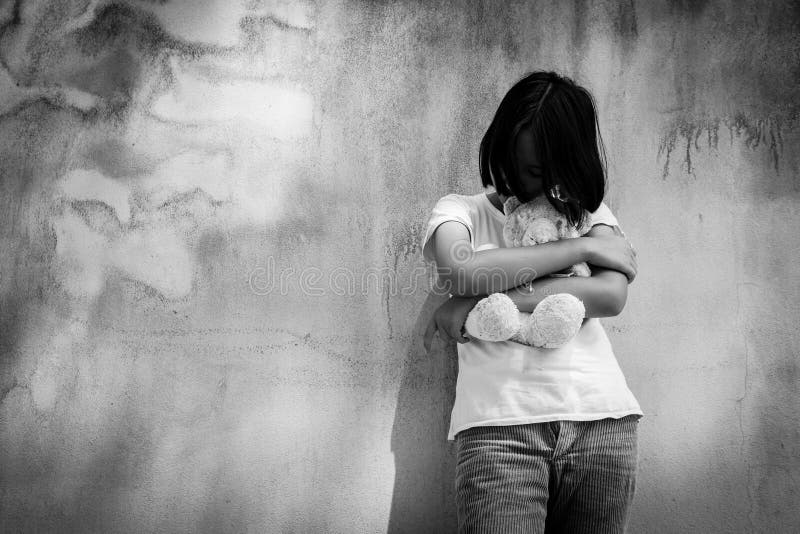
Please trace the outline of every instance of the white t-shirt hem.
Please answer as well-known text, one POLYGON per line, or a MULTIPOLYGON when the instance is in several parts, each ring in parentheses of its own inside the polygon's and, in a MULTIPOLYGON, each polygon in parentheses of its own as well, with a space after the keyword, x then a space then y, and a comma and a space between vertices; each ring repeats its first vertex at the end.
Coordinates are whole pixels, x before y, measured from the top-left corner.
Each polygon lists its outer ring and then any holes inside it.
POLYGON ((548 422, 561 420, 576 421, 590 421, 608 418, 618 419, 630 415, 635 415, 644 416, 643 412, 639 409, 629 409, 620 411, 585 414, 581 413, 545 415, 507 418, 482 421, 462 425, 450 431, 447 439, 452 442, 458 432, 474 427, 483 426, 504 426, 548 422))

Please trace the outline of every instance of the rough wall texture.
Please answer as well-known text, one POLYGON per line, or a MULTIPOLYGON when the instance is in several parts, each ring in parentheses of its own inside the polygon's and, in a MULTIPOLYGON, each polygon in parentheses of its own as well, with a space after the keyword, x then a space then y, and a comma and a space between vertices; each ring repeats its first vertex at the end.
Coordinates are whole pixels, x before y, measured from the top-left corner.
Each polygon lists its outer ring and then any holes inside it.
POLYGON ((640 271, 622 316, 603 320, 630 385, 642 404, 640 472, 631 532, 791 532, 800 524, 800 404, 798 400, 799 233, 800 10, 796 2, 724 1, 620 2, 444 2, 132 1, 20 1, 0 3, 0 511, 1 531, 150 532, 454 532, 453 445, 445 440, 456 375, 455 346, 438 342, 427 356, 419 338, 440 297, 429 294, 430 281, 419 251, 422 224, 436 199, 448 192, 478 193, 477 145, 504 91, 527 70, 552 67, 593 89, 611 164, 607 201, 639 251, 640 271))

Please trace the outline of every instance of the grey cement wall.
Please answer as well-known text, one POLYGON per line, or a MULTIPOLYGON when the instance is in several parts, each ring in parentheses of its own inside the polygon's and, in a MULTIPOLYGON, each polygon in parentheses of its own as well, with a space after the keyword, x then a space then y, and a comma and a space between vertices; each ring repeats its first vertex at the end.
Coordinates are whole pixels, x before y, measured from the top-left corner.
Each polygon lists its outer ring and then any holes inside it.
POLYGON ((592 88, 596 96, 610 161, 608 202, 639 251, 640 271, 623 314, 603 321, 627 378, 643 408, 639 477, 631 533, 796 532, 800 523, 798 271, 798 103, 800 99, 800 10, 795 2, 717 1, 627 2, 418 2, 30 1, 0 3, 0 294, 0 531, 12 532, 454 532, 453 445, 445 441, 456 376, 455 345, 437 341, 430 356, 420 346, 425 324, 438 303, 419 251, 422 225, 436 199, 447 192, 478 193, 477 145, 504 91, 528 69, 553 68, 592 88))

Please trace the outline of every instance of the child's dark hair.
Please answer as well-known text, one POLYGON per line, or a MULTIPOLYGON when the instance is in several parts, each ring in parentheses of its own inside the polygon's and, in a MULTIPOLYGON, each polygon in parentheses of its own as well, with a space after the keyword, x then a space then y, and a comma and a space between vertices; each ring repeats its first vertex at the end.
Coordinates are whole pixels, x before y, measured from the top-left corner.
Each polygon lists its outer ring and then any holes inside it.
POLYGON ((605 193, 605 152, 599 130, 595 102, 590 92, 574 83, 571 79, 552 72, 535 71, 527 75, 513 86, 504 97, 480 145, 480 173, 484 187, 494 186, 498 193, 508 196, 516 196, 522 203, 532 199, 525 197, 516 163, 516 144, 518 135, 525 127, 530 127, 535 151, 541 161, 544 192, 551 204, 576 226, 582 223, 584 210, 594 212, 599 206, 605 193))

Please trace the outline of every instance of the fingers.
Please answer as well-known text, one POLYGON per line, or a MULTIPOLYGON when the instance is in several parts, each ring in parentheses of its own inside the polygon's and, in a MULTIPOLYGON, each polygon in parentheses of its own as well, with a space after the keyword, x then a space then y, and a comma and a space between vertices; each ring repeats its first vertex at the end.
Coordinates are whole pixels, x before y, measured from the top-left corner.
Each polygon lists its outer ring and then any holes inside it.
POLYGON ((459 330, 455 338, 458 343, 467 343, 471 341, 472 337, 466 330, 466 322, 465 320, 461 325, 459 330))
POLYGON ((637 253, 635 248, 629 238, 628 239, 623 232, 622 236, 626 239, 626 241, 630 248, 634 256, 636 256, 637 253))
POLYGON ((638 271, 638 267, 635 258, 634 258, 629 269, 628 280, 629 285, 634 280, 636 276, 638 271))
POLYGON ((631 272, 629 278, 629 284, 633 281, 636 276, 638 272, 638 265, 636 252, 633 246, 627 238, 626 239, 631 251, 630 261, 631 267, 630 265, 631 272))
POLYGON ((625 266, 623 271, 628 280, 628 285, 632 282, 636 276, 637 270, 635 259, 630 258, 625 266))
POLYGON ((437 332, 444 338, 453 339, 458 343, 467 343, 472 340, 471 336, 466 332, 462 326, 461 332, 454 335, 442 328, 440 328, 434 317, 428 325, 423 337, 423 343, 426 353, 429 353, 432 345, 433 338, 437 332))
POLYGON ((630 240, 621 229, 617 226, 613 226, 614 232, 617 236, 624 238, 629 246, 634 257, 637 253, 631 241, 630 240))
POLYGON ((466 332, 464 327, 462 326, 461 330, 456 340, 459 343, 466 343, 470 341, 471 341, 471 337, 466 332))

